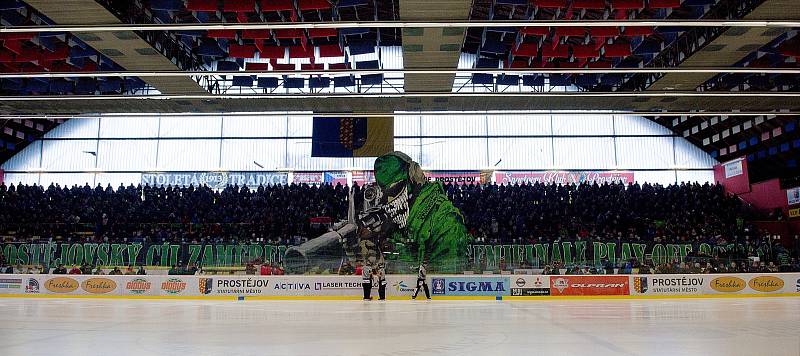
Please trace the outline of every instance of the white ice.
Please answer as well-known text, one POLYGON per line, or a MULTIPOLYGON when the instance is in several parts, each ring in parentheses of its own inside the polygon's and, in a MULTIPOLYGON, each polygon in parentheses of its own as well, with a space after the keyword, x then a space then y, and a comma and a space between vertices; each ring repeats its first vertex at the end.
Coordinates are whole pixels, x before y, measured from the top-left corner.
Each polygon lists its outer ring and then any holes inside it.
POLYGON ((800 355, 800 298, 727 299, 629 300, 438 301, 385 301, 179 301, 72 299, 0 299, 0 356, 75 355, 142 356, 149 355, 222 355, 229 356, 252 355, 393 355, 402 356, 425 355, 584 355, 800 355))

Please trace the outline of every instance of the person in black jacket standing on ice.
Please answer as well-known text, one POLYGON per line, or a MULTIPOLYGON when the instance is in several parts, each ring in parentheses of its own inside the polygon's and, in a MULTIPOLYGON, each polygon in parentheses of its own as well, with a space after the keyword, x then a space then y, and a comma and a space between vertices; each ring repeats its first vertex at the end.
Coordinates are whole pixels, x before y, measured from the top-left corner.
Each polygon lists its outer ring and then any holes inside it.
POLYGON ((381 264, 379 264, 377 269, 376 274, 378 280, 378 284, 379 300, 385 300, 386 292, 386 285, 387 283, 385 273, 385 266, 382 262, 381 264))
POLYGON ((362 284, 364 295, 364 301, 372 300, 371 296, 372 282, 372 268, 368 263, 364 263, 362 270, 362 284))
POLYGON ((431 299, 428 286, 426 280, 426 274, 425 261, 419 267, 418 271, 417 286, 414 293, 412 299, 416 299, 417 296, 421 288, 423 288, 428 301, 431 299))

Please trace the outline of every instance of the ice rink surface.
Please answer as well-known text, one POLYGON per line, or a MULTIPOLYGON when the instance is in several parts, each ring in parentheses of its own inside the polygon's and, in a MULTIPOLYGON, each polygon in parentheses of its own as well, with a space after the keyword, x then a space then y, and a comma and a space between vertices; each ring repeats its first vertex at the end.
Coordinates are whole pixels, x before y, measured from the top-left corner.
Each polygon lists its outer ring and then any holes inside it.
POLYGON ((398 355, 586 355, 800 355, 800 298, 761 298, 725 299, 629 300, 439 301, 389 301, 385 302, 339 301, 240 301, 133 300, 77 299, 0 299, 0 356, 108 355, 113 356, 176 355, 253 355, 398 355))

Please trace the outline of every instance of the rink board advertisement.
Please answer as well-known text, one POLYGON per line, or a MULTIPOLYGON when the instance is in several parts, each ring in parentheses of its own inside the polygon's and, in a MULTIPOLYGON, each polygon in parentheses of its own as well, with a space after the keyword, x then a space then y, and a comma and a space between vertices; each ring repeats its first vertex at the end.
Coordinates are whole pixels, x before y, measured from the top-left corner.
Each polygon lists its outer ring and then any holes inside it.
MULTIPOLYGON (((520 297, 543 298, 564 296, 573 297, 604 297, 627 296, 631 297, 741 295, 800 295, 800 273, 777 273, 769 274, 658 275, 583 275, 579 276, 511 275, 434 275, 427 280, 432 298, 463 297, 520 297)), ((361 277, 357 276, 255 276, 235 275, 225 276, 205 275, 201 276, 141 275, 10 275, 0 275, 0 295, 27 296, 84 296, 159 297, 167 298, 180 297, 196 298, 227 297, 302 298, 306 297, 359 299, 362 295, 361 277)), ((391 275, 387 277, 386 295, 393 298, 409 298, 415 291, 416 275, 391 275)), ((378 296, 378 285, 374 282, 372 292, 373 298, 378 296)))

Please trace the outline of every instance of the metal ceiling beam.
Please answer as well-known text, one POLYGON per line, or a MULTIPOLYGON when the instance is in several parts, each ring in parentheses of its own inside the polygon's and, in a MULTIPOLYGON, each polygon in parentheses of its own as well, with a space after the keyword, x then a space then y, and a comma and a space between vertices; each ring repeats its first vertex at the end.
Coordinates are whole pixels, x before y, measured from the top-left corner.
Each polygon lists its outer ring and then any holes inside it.
POLYGON ((435 92, 395 93, 357 93, 337 94, 333 93, 323 94, 246 94, 194 95, 80 95, 58 96, 39 95, 17 96, 0 96, 0 102, 47 101, 55 101, 62 102, 66 101, 143 100, 147 101, 176 100, 265 99, 312 99, 345 98, 349 99, 372 98, 466 98, 474 97, 487 98, 528 98, 532 97, 543 98, 623 98, 668 97, 673 98, 686 97, 703 98, 720 97, 759 98, 800 98, 800 92, 706 92, 676 91, 654 92, 537 92, 523 93, 517 92, 509 93, 435 92))
POLYGON ((800 68, 766 68, 744 67, 712 67, 694 68, 679 67, 675 68, 534 68, 484 69, 454 69, 450 68, 412 69, 340 70, 259 71, 142 71, 90 72, 34 72, 4 73, 0 74, 0 79, 25 78, 69 78, 92 77, 174 77, 224 75, 327 75, 352 74, 358 75, 381 74, 472 74, 476 73, 489 74, 623 74, 646 73, 725 73, 748 74, 800 74, 800 68))
POLYGON ((264 117, 294 115, 312 115, 316 117, 394 117, 428 115, 439 116, 488 115, 545 115, 574 117, 587 114, 636 116, 651 117, 710 117, 727 116, 731 117, 780 116, 800 116, 800 111, 769 111, 735 112, 719 111, 709 112, 673 111, 631 111, 609 110, 559 111, 528 110, 510 110, 506 111, 426 111, 404 112, 361 112, 357 113, 349 112, 315 112, 305 111, 287 112, 283 111, 267 112, 219 113, 118 113, 75 115, 0 115, 0 120, 45 120, 83 118, 98 116, 105 117, 121 117, 134 119, 141 117, 151 117, 155 115, 173 117, 221 116, 229 117, 242 116, 255 116, 264 117))
POLYGON ((478 21, 455 21, 451 20, 433 21, 383 21, 287 23, 283 22, 259 23, 201 23, 183 24, 179 23, 165 24, 123 24, 28 26, 1 27, 0 33, 51 32, 94 32, 204 30, 282 29, 351 28, 417 28, 510 27, 544 26, 553 27, 651 27, 655 26, 686 27, 739 27, 762 28, 791 28, 800 27, 800 21, 784 20, 703 20, 545 20, 478 21))

